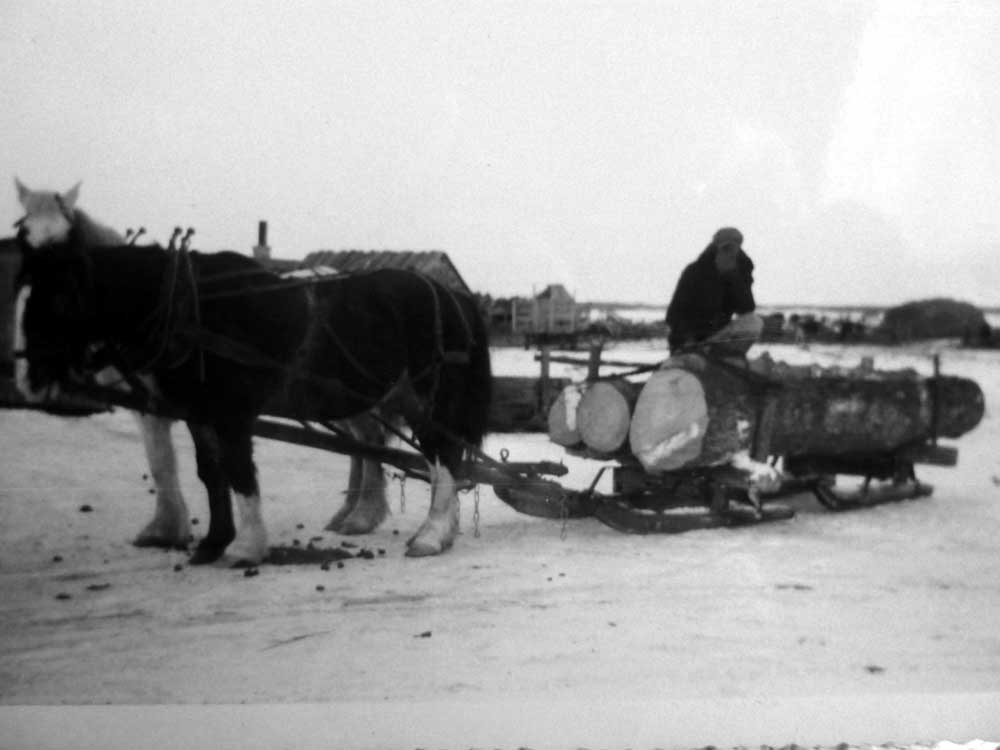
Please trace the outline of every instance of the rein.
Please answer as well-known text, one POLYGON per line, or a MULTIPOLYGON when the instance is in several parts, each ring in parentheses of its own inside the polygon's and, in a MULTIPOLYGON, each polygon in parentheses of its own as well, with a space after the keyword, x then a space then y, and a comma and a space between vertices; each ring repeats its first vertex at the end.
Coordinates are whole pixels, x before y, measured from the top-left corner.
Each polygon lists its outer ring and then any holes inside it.
POLYGON ((139 329, 150 328, 145 341, 138 346, 138 355, 128 356, 119 346, 107 355, 119 367, 126 366, 121 374, 147 372, 158 366, 174 369, 182 365, 192 356, 198 356, 199 380, 204 380, 204 357, 200 347, 183 345, 182 332, 189 328, 201 329, 201 308, 197 276, 187 245, 187 237, 179 249, 174 246, 177 234, 176 230, 167 251, 168 256, 160 287, 157 304, 149 315, 137 325, 139 329))

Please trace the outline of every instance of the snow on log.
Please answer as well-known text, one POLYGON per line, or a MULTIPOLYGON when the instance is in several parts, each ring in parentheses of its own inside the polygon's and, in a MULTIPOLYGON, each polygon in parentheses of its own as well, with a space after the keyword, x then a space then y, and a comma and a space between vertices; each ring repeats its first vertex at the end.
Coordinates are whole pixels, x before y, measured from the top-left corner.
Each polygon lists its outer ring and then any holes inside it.
POLYGON ((623 446, 629 434, 632 411, 639 391, 639 387, 624 379, 593 382, 583 394, 578 407, 576 417, 577 426, 581 439, 586 446, 599 453, 613 453, 623 446))
POLYGON ((681 368, 671 368, 655 372, 646 383, 638 398, 629 433, 629 442, 632 453, 648 471, 655 473, 679 468, 700 456, 708 422, 708 407, 704 389, 698 377, 693 373, 681 368))
POLYGON ((557 444, 567 447, 572 447, 580 444, 581 438, 577 423, 577 412, 586 384, 582 383, 569 385, 563 388, 550 407, 548 414, 548 434, 551 441, 557 444))
POLYGON ((739 371, 711 363, 697 355, 683 355, 667 360, 652 386, 653 378, 646 384, 649 394, 640 394, 630 433, 630 448, 647 471, 654 474, 692 466, 710 466, 729 463, 737 453, 753 450, 755 422, 763 404, 762 396, 739 371))

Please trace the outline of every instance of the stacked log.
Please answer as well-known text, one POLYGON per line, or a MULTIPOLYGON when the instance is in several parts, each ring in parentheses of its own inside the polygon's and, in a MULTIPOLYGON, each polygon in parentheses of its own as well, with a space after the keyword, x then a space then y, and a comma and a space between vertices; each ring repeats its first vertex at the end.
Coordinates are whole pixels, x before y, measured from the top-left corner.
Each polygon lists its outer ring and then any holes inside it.
POLYGON ((612 456, 626 445, 633 411, 642 386, 622 378, 569 385, 563 389, 550 408, 548 418, 548 432, 551 441, 569 448, 587 449, 588 454, 595 456, 612 456))
POLYGON ((550 407, 548 414, 548 432, 550 440, 565 447, 577 447, 582 441, 577 422, 577 413, 582 396, 587 387, 586 383, 568 385, 562 389, 550 407))
POLYGON ((639 393, 639 387, 624 379, 596 381, 583 394, 577 411, 576 420, 582 442, 589 448, 599 454, 611 454, 623 447, 629 434, 631 415, 639 393))
MULTIPOLYGON (((653 475, 684 468, 725 464, 744 452, 761 461, 769 455, 808 455, 841 456, 888 452, 938 436, 955 438, 971 430, 981 420, 984 410, 983 392, 974 381, 957 377, 920 378, 913 371, 879 372, 865 366, 852 373, 799 368, 794 371, 772 371, 770 377, 691 354, 669 360, 640 387, 624 379, 594 382, 580 395, 573 430, 568 429, 556 437, 550 412, 550 437, 566 446, 581 442, 594 451, 628 461, 636 460, 653 475)), ((561 419, 568 423, 570 400, 563 398, 561 419)))
POLYGON ((701 380, 693 373, 681 368, 669 368, 655 373, 649 378, 637 401, 635 418, 630 427, 629 439, 631 451, 648 471, 658 472, 677 469, 701 455, 709 421, 708 403, 701 380))
POLYGON ((648 380, 637 402, 630 430, 629 443, 631 453, 649 473, 657 474, 693 465, 714 465, 729 462, 733 456, 752 447, 757 414, 763 407, 762 394, 754 392, 739 372, 711 364, 701 357, 689 355, 671 359, 648 380))

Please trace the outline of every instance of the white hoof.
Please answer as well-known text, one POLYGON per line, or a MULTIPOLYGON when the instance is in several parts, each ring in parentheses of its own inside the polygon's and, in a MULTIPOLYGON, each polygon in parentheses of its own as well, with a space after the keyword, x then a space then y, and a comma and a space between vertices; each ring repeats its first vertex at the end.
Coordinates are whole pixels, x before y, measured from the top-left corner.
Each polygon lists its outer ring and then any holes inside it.
POLYGON ((383 501, 379 503, 373 502, 362 502, 355 506, 351 512, 339 523, 337 531, 342 534, 347 535, 367 534, 373 531, 381 524, 388 514, 388 507, 383 501))
POLYGON ((451 547, 457 534, 457 524, 445 523, 439 521, 427 520, 418 531, 407 543, 406 556, 415 557, 430 556, 440 554, 451 547))
POLYGON ((239 564, 257 564, 263 561, 269 553, 267 534, 260 512, 260 499, 258 495, 244 496, 238 493, 234 493, 240 520, 235 539, 227 550, 228 554, 236 558, 239 564))
POLYGON ((155 518, 141 530, 133 541, 135 547, 152 547, 168 549, 187 549, 192 538, 189 522, 185 515, 183 519, 166 520, 155 518))
POLYGON ((265 560, 269 552, 267 545, 265 540, 262 546, 257 544, 243 543, 239 541, 234 542, 227 550, 227 554, 235 559, 234 567, 242 567, 259 565, 265 560))

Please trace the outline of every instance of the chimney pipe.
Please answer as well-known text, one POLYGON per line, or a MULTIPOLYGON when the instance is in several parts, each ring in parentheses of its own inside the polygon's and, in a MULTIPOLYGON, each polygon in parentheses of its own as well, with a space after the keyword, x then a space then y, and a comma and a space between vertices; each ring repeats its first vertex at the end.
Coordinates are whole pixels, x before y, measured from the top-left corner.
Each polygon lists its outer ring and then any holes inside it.
POLYGON ((270 253, 271 249, 267 242, 267 221, 261 220, 258 224, 258 244, 253 247, 253 257, 257 260, 266 260, 270 259, 270 253))

